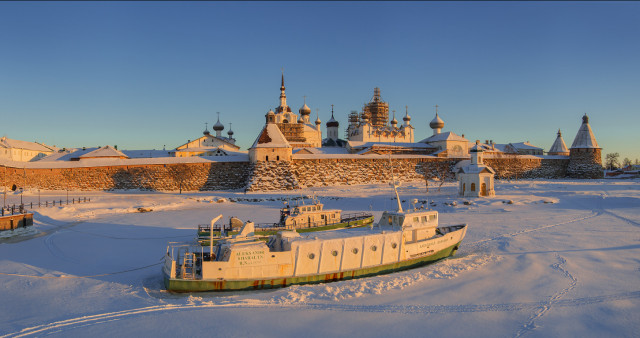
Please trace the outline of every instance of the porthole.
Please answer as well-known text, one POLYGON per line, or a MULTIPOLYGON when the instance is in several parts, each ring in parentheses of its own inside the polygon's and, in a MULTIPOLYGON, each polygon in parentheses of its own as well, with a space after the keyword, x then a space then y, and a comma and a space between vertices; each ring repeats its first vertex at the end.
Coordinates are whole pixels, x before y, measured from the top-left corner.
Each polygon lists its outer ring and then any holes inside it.
POLYGON ((308 255, 309 259, 314 259, 315 257, 314 253, 309 253, 308 255))
POLYGON ((371 249, 372 251, 376 251, 377 250, 377 246, 373 245, 372 244, 371 249))
POLYGON ((396 243, 392 243, 391 247, 394 249, 398 246, 397 245, 396 243))
POLYGON ((334 249, 331 253, 332 256, 337 256, 338 254, 339 253, 335 250, 334 249))
POLYGON ((356 254, 358 253, 358 249, 357 248, 353 248, 352 251, 355 255, 356 254))

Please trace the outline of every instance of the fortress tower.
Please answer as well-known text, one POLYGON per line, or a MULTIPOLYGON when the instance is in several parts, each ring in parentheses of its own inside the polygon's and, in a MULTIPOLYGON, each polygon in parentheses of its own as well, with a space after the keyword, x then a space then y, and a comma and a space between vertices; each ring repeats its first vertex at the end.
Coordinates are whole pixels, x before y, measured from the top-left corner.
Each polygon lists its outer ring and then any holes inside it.
POLYGON ((570 161, 567 170, 567 176, 575 178, 603 178, 603 171, 601 155, 601 149, 597 142, 590 126, 588 116, 585 114, 582 118, 582 123, 570 149, 570 161))

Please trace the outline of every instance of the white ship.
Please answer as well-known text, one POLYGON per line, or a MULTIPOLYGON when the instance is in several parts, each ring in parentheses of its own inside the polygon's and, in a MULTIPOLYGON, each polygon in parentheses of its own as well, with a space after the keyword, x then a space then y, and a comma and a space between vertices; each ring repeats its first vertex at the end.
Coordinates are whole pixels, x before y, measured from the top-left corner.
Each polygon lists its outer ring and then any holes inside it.
POLYGON ((438 212, 434 210, 403 210, 398 197, 398 211, 384 212, 376 226, 311 234, 304 237, 294 231, 281 231, 264 241, 254 233, 255 225, 248 221, 238 234, 205 247, 198 245, 168 245, 163 270, 166 290, 177 292, 242 290, 277 288, 297 284, 320 283, 379 275, 421 266, 454 255, 467 231, 467 224, 438 227, 438 212))

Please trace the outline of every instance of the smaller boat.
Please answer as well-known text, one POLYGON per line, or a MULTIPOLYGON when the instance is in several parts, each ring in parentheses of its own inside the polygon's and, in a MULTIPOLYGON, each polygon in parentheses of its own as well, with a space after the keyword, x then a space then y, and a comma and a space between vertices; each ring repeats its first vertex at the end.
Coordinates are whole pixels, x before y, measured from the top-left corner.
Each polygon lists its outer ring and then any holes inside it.
MULTIPOLYGON (((343 214, 341 210, 337 209, 324 209, 324 205, 314 198, 312 204, 306 205, 302 203, 292 206, 288 202, 280 211, 280 218, 278 223, 263 223, 255 224, 255 235, 264 236, 275 235, 278 231, 289 230, 294 230, 300 233, 359 227, 372 224, 374 220, 373 214, 364 212, 343 214)), ((210 229, 214 230, 214 241, 233 235, 238 234, 243 222, 237 218, 231 217, 228 224, 220 225, 214 223, 198 225, 198 241, 203 245, 209 245, 209 241, 212 235, 210 229)))

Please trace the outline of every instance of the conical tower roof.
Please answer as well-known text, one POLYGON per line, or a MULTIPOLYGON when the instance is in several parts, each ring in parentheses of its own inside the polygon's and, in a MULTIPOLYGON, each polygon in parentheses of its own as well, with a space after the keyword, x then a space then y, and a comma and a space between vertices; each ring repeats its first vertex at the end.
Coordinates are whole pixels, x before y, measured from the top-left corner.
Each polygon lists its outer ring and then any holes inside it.
POLYGON ((548 154, 553 155, 567 155, 569 154, 569 150, 566 145, 562 137, 561 131, 559 130, 558 129, 557 137, 550 149, 549 148, 548 154))
POLYGON ((583 121, 573 142, 571 149, 578 148, 582 148, 601 149, 598 144, 593 133, 591 128, 589 124, 589 117, 585 114, 582 119, 583 121))

